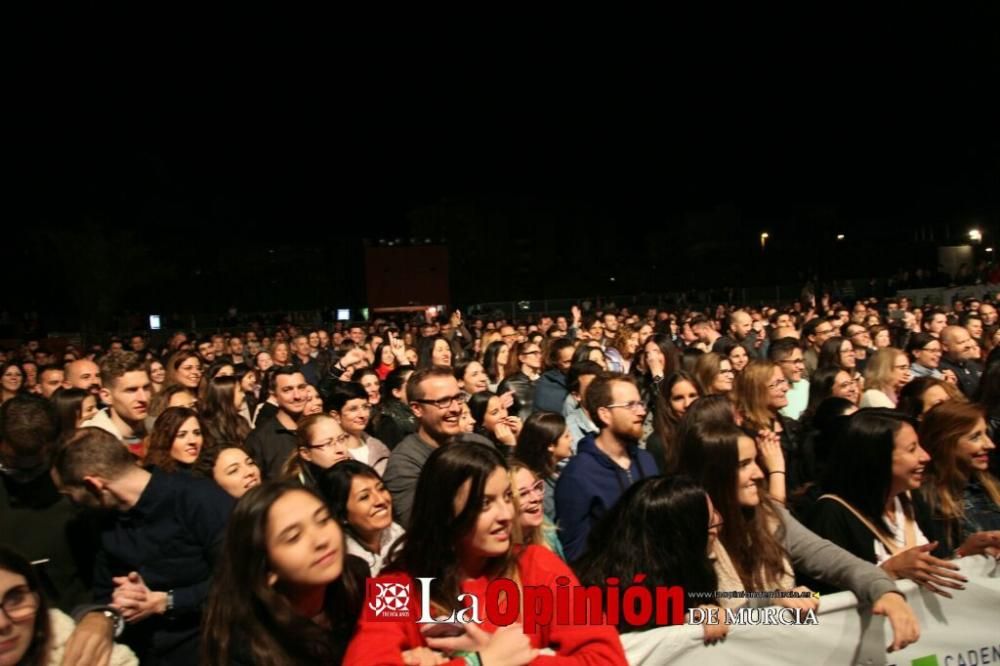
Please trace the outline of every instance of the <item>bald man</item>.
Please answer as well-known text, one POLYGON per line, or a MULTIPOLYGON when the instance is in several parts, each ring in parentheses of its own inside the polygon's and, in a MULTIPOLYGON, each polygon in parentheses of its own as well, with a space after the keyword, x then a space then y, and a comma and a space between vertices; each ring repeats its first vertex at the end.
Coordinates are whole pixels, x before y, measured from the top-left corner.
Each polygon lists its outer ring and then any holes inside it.
POLYGON ((758 333, 753 328, 753 320, 750 314, 744 310, 736 310, 729 315, 728 322, 728 337, 746 350, 748 355, 751 360, 761 358, 760 347, 760 343, 758 340, 758 333))
POLYGON ((941 340, 944 353, 939 366, 942 371, 951 370, 957 376, 959 387, 965 396, 971 399, 976 395, 983 371, 983 367, 979 360, 980 351, 977 345, 966 328, 959 326, 946 326, 941 333, 941 340))
POLYGON ((99 394, 102 387, 101 382, 101 375, 99 367, 95 362, 87 359, 80 359, 68 363, 65 367, 65 376, 63 383, 63 388, 80 388, 88 391, 99 398, 99 394))

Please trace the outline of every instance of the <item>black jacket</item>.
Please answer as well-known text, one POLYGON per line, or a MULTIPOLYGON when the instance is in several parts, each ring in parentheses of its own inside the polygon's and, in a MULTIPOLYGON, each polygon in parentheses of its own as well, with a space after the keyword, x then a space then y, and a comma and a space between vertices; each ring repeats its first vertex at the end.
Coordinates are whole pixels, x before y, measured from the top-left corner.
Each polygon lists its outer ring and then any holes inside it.
POLYGON ((381 441, 391 450, 403 439, 410 434, 417 432, 419 425, 415 416, 407 405, 394 398, 386 398, 379 405, 372 419, 372 434, 381 441))
POLYGON ((245 447, 259 467, 264 480, 277 479, 280 475, 282 467, 295 451, 297 447, 297 440, 296 431, 287 429, 282 425, 278 418, 274 417, 262 420, 263 417, 258 417, 257 425, 247 438, 245 447))
POLYGON ((534 410, 534 397, 536 380, 532 380, 524 373, 519 371, 504 379, 498 387, 497 393, 502 394, 512 390, 514 394, 514 403, 508 413, 519 417, 524 421, 534 410))
POLYGON ((127 511, 109 513, 102 525, 94 577, 95 602, 103 604, 110 602, 114 588, 112 578, 126 576, 133 571, 138 572, 151 591, 173 591, 175 610, 128 626, 121 640, 130 646, 143 663, 186 666, 197 662, 201 612, 208 595, 213 570, 234 500, 211 480, 192 477, 185 472, 166 473, 151 467, 151 479, 134 507, 127 511))
POLYGON ((76 606, 90 603, 94 557, 98 544, 96 526, 101 514, 74 506, 67 498, 59 493, 52 480, 47 466, 28 475, 5 471, 0 476, 0 544, 13 548, 30 561, 49 560, 35 568, 41 578, 43 590, 52 605, 69 614, 76 606))

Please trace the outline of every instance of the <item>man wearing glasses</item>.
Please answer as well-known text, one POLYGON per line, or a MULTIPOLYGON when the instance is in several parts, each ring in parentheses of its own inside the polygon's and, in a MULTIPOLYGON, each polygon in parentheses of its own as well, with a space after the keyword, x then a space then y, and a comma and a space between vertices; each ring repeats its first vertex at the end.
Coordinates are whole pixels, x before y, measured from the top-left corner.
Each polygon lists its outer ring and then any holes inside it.
POLYGON ((560 529, 560 537, 568 561, 573 561, 583 553, 591 528, 633 483, 647 476, 656 475, 658 471, 652 455, 638 446, 646 414, 646 408, 634 380, 620 373, 602 373, 592 381, 586 392, 585 407, 599 430, 598 436, 588 435, 578 443, 577 452, 560 476, 556 488, 556 515, 560 529))
POLYGON ((459 387, 450 367, 436 366, 415 371, 406 383, 406 398, 418 422, 418 430, 401 440, 390 455, 383 479, 393 498, 393 512, 396 522, 404 526, 408 525, 418 478, 426 461, 434 450, 462 433, 460 418, 466 397, 459 387))
POLYGON ((534 404, 535 386, 540 378, 543 360, 540 345, 529 342, 522 344, 518 352, 519 371, 510 375, 501 382, 496 393, 500 395, 512 390, 514 394, 514 402, 509 412, 525 421, 534 410, 534 404))
POLYGON ((818 355, 823 344, 834 335, 834 325, 825 318, 814 318, 803 325, 802 336, 808 345, 803 354, 806 376, 811 377, 818 365, 818 355))
POLYGON ((779 366, 790 387, 786 396, 789 403, 779 411, 783 417, 797 420, 807 408, 810 384, 808 380, 804 378, 805 363, 798 339, 789 337, 773 340, 768 351, 768 358, 779 366))
POLYGON ((874 353, 875 349, 868 331, 863 325, 851 322, 841 328, 843 337, 846 337, 851 343, 855 353, 856 367, 858 371, 863 373, 867 362, 867 357, 869 353, 874 353))

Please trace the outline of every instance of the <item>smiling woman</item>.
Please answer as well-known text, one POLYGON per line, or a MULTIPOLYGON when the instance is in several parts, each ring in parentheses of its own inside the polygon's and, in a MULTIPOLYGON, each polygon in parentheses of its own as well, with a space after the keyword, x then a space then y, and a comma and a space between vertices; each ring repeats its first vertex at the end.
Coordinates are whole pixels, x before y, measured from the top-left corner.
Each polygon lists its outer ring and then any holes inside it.
POLYGON ((268 484, 250 490, 236 506, 227 529, 222 558, 228 566, 220 567, 212 588, 203 625, 204 647, 201 663, 216 666, 239 664, 339 663, 361 609, 362 592, 367 568, 363 562, 345 554, 344 534, 322 499, 312 491, 292 482, 268 484))
POLYGON ((926 413, 920 427, 921 440, 926 443, 931 460, 928 470, 928 482, 920 489, 920 496, 928 501, 932 512, 931 517, 943 544, 948 548, 955 548, 961 556, 987 551, 993 554, 1000 554, 1000 484, 989 472, 990 456, 995 455, 995 446, 987 433, 985 414, 982 407, 952 399, 935 406, 926 413))
MULTIPOLYGON (((456 443, 436 449, 428 458, 417 485, 409 531, 383 574, 389 574, 385 581, 411 585, 411 590, 427 589, 431 599, 419 601, 433 606, 435 614, 449 615, 465 605, 457 597, 463 593, 475 596, 481 609, 489 602, 487 588, 492 581, 502 579, 522 590, 530 586, 554 587, 558 578, 565 577, 564 585, 579 585, 573 572, 549 550, 538 546, 512 547, 516 515, 507 465, 500 453, 486 444, 456 443), (413 584, 417 577, 433 579, 427 587, 413 584)), ((563 663, 625 664, 625 659, 616 631, 607 625, 573 626, 563 619, 528 630, 517 625, 500 628, 486 618, 481 625, 463 624, 460 638, 433 638, 420 631, 416 615, 394 622, 377 621, 365 613, 343 663, 348 664, 399 663, 398 646, 457 650, 479 654, 482 663, 529 663, 541 648, 551 648, 563 663)), ((465 663, 460 656, 448 664, 465 663)))
POLYGON ((378 473, 368 465, 355 460, 347 460, 321 473, 317 481, 319 491, 326 499, 337 519, 344 526, 348 553, 359 557, 368 563, 372 576, 377 576, 382 569, 392 546, 404 533, 404 529, 392 520, 392 498, 378 473))

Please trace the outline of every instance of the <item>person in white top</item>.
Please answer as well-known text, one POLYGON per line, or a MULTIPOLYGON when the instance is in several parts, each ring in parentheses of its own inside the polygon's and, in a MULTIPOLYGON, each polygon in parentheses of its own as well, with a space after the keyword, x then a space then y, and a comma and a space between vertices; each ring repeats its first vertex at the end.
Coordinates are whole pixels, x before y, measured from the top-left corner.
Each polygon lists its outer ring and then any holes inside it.
POLYGON ((905 353, 899 349, 888 347, 879 350, 870 358, 865 368, 864 379, 865 390, 860 401, 860 408, 872 407, 895 408, 899 391, 911 380, 910 363, 905 353))
POLYGON ((317 480, 317 486, 344 530, 348 554, 357 556, 367 563, 373 577, 378 575, 389 561, 393 545, 404 533, 404 529, 392 520, 392 498, 378 473, 370 466, 355 460, 346 460, 323 472, 317 480))
POLYGON ((390 452, 387 446, 379 440, 369 435, 365 431, 370 422, 372 409, 367 392, 362 385, 354 382, 339 382, 324 399, 324 409, 336 420, 350 437, 347 441, 348 452, 351 457, 374 468, 379 475, 383 474, 387 465, 390 452))

